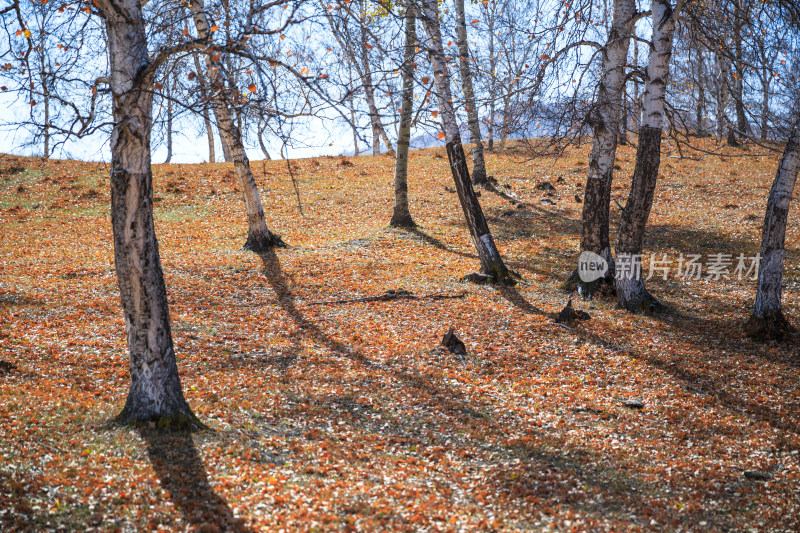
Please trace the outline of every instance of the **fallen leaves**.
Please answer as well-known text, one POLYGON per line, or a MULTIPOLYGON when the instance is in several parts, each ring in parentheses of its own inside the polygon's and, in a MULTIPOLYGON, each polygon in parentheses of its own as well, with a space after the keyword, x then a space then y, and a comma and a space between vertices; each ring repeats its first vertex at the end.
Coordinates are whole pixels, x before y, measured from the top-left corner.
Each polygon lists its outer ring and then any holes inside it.
MULTIPOLYGON (((229 164, 155 166, 155 220, 170 303, 172 328, 185 395, 198 416, 218 431, 162 440, 148 433, 104 426, 123 405, 128 386, 126 338, 114 273, 106 166, 99 164, 6 157, 0 160, 0 270, 0 351, 15 368, 0 375, 0 523, 25 523, 36 529, 201 529, 206 523, 225 531, 241 518, 251 529, 470 530, 623 530, 695 528, 768 529, 778 523, 794 527, 797 514, 796 485, 800 482, 797 347, 751 343, 740 334, 753 294, 752 281, 652 280, 650 289, 677 310, 662 317, 632 317, 606 300, 572 303, 593 318, 565 329, 551 322, 566 302, 558 287, 576 259, 581 206, 572 200, 584 178, 586 151, 567 152, 560 160, 526 160, 511 149, 486 153, 488 166, 506 197, 486 192, 480 198, 503 255, 525 281, 514 287, 493 288, 457 282, 478 266, 457 198, 443 189, 452 186, 442 146, 410 154, 410 210, 422 228, 414 232, 385 229, 391 214, 393 161, 384 157, 336 157, 291 161, 306 216, 300 214, 284 161, 266 162, 257 175, 270 225, 294 247, 260 257, 243 252, 245 217, 229 164), (318 302, 372 298, 390 292, 419 295, 467 293, 453 300, 384 298, 351 305, 309 305, 318 302), (466 348, 464 358, 436 347, 451 325, 466 348), (540 205, 538 183, 552 183, 552 205, 540 205), (634 398, 645 408, 625 407, 634 398)), ((759 246, 759 224, 737 224, 744 212, 761 213, 776 161, 738 158, 728 165, 709 158, 699 161, 670 160, 653 211, 646 249, 658 253, 750 252, 759 246), (737 172, 749 185, 736 190, 738 210, 724 209, 737 172)), ((798 214, 793 210, 787 237, 786 314, 797 318, 798 214)), ((620 176, 633 170, 634 149, 619 147, 620 176)), ((626 183, 613 193, 624 200, 626 183)))

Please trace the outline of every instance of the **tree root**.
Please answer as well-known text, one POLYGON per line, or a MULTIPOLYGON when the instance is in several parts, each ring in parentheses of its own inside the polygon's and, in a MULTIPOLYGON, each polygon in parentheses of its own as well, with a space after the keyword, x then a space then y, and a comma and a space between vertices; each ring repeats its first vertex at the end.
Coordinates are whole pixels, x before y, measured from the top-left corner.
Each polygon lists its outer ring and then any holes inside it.
POLYGON ((797 329, 788 322, 780 310, 778 312, 763 316, 752 315, 744 327, 745 334, 752 339, 762 341, 773 340, 782 341, 787 337, 797 333, 797 329))
POLYGON ((267 251, 273 248, 283 248, 288 246, 281 238, 281 237, 269 231, 266 235, 264 235, 249 233, 247 240, 243 247, 244 250, 260 253, 267 251))

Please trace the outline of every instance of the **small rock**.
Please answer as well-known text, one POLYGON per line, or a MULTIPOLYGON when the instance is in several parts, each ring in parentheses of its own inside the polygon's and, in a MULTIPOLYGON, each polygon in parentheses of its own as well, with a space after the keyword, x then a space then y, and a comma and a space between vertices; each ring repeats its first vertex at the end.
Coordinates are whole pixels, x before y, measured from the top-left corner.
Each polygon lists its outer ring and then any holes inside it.
POLYGON ((625 407, 633 409, 643 409, 644 405, 642 401, 638 399, 627 399, 622 402, 625 407))

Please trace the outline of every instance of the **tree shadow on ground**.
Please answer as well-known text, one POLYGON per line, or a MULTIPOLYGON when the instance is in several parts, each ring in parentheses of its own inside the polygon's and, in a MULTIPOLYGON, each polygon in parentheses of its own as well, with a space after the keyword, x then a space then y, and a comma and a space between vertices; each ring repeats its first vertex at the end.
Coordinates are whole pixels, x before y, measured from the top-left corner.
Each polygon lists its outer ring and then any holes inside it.
POLYGON ((259 254, 265 267, 265 276, 275 292, 279 305, 288 316, 292 319, 303 334, 335 354, 358 363, 367 369, 389 373, 411 386, 436 399, 444 409, 459 416, 478 416, 475 410, 470 407, 469 402, 460 398, 461 394, 453 390, 442 389, 432 384, 422 375, 409 372, 373 361, 359 351, 331 337, 312 321, 305 317, 295 304, 295 297, 288 285, 278 257, 275 251, 272 250, 259 254))
MULTIPOLYGON (((372 408, 356 402, 348 395, 322 394, 296 398, 294 402, 312 405, 318 414, 326 413, 338 423, 342 420, 341 413, 348 412, 350 423, 362 431, 394 438, 410 447, 416 444, 463 447, 473 446, 494 437, 507 435, 509 428, 505 422, 501 423, 482 405, 480 400, 466 398, 458 389, 433 385, 427 376, 372 361, 362 353, 332 338, 298 309, 276 253, 272 251, 261 254, 267 279, 274 290, 279 304, 306 336, 337 355, 361 363, 366 369, 390 374, 418 392, 438 407, 430 411, 422 410, 391 421, 364 416, 363 412, 372 408), (425 412, 437 412, 452 417, 447 423, 464 429, 480 427, 479 436, 470 436, 470 431, 458 431, 444 436, 431 431, 425 412)), ((547 492, 557 490, 567 477, 582 494, 584 486, 591 486, 594 494, 608 492, 614 501, 605 505, 620 509, 633 509, 639 517, 647 514, 646 506, 640 503, 640 494, 657 494, 659 486, 619 471, 618 466, 598 467, 599 459, 584 465, 588 451, 567 442, 556 435, 547 435, 545 447, 514 444, 491 445, 505 458, 524 458, 532 463, 531 471, 539 472, 532 478, 522 476, 514 479, 499 474, 495 482, 499 489, 513 495, 529 495, 534 493, 546 498, 547 492)), ((501 293, 514 305, 527 312, 550 316, 545 312, 529 303, 514 288, 501 288, 501 293)), ((608 511, 597 506, 588 495, 574 497, 573 506, 601 519, 608 511)), ((321 430, 318 437, 305 437, 324 439, 325 432, 321 430)), ((299 416, 307 417, 309 412, 304 409, 299 416)), ((319 430, 331 425, 321 424, 319 430)))
POLYGON ((397 234, 402 235, 405 239, 420 241, 425 244, 446 252, 467 258, 478 259, 477 254, 457 250, 447 246, 440 240, 426 233, 418 227, 412 228, 403 228, 393 229, 397 234))
POLYGON ((156 429, 142 428, 138 432, 146 444, 148 456, 162 488, 166 490, 175 507, 182 515, 191 528, 200 531, 217 531, 250 532, 244 522, 235 517, 227 502, 213 490, 209 482, 205 467, 196 449, 192 433, 181 431, 161 431, 156 429))
MULTIPOLYGON (((591 330, 591 324, 572 328, 571 333, 596 346, 616 352, 628 352, 634 358, 643 361, 649 365, 672 376, 685 384, 685 388, 715 397, 723 406, 735 412, 749 416, 755 420, 766 422, 777 428, 800 433, 800 426, 797 421, 758 402, 741 398, 725 390, 724 385, 717 382, 716 378, 700 370, 694 361, 678 362, 665 358, 659 358, 644 352, 631 345, 609 340, 591 330)), ((513 288, 505 288, 497 293, 524 312, 546 316, 550 316, 529 302, 513 288)), ((720 343, 734 354, 742 339, 729 338, 722 334, 709 333, 702 337, 710 346, 713 342, 720 343)), ((671 316, 678 317, 680 322, 692 322, 692 326, 696 327, 699 321, 707 322, 710 326, 705 331, 721 331, 713 321, 670 311, 671 316)), ((776 361, 770 357, 771 362, 776 362, 795 367, 796 363, 788 361, 776 361)), ((631 314, 631 319, 636 320, 635 316, 631 314)))

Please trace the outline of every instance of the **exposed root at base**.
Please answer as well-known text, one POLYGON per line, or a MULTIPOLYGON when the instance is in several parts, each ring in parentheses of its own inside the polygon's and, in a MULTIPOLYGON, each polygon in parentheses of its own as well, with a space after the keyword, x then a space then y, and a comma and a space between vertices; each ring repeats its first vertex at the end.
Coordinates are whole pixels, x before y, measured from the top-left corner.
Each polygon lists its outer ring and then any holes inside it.
POLYGON ((205 430, 211 429, 204 424, 194 415, 190 409, 173 414, 163 416, 142 418, 132 413, 126 406, 121 413, 110 422, 114 425, 128 427, 157 429, 163 431, 172 431, 181 432, 205 430))
POLYGON ((273 248, 284 248, 289 246, 279 236, 270 232, 269 235, 256 237, 252 235, 249 235, 247 240, 243 247, 244 250, 251 251, 257 253, 265 252, 273 248))
POLYGON ((797 333, 797 329, 786 320, 781 311, 769 315, 759 316, 753 315, 744 326, 745 334, 750 338, 761 341, 773 340, 782 341, 787 337, 797 333))

